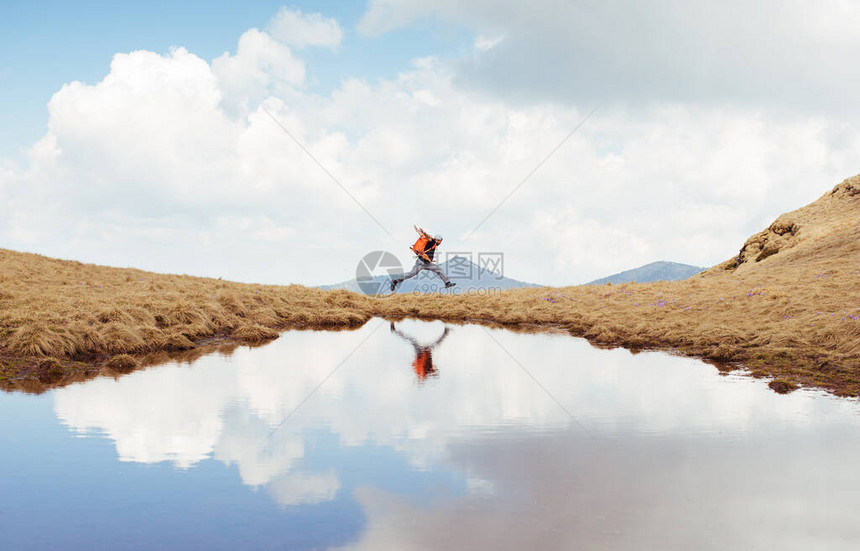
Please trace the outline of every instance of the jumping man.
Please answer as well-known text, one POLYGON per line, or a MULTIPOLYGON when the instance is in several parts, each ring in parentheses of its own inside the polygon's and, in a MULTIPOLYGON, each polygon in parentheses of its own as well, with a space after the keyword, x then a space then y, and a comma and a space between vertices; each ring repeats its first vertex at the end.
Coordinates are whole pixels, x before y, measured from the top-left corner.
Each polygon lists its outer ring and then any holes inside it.
POLYGON ((447 289, 457 284, 452 283, 442 270, 433 260, 436 248, 441 244, 443 238, 440 235, 432 236, 422 229, 414 226, 415 231, 419 233, 419 238, 412 247, 412 251, 417 255, 416 261, 412 269, 407 273, 398 278, 392 278, 391 283, 391 291, 394 292, 396 288, 402 281, 413 277, 423 270, 428 270, 434 272, 443 280, 447 289))

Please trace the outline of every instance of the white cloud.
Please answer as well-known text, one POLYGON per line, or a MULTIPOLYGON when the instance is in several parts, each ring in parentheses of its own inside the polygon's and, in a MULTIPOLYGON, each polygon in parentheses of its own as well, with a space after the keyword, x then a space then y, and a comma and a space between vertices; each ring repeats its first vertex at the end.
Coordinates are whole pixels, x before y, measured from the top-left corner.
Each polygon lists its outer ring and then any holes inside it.
POLYGON ((217 219, 216 223, 219 229, 233 232, 235 231, 248 233, 251 237, 257 240, 274 242, 279 241, 285 241, 294 237, 296 233, 294 229, 286 226, 281 226, 276 223, 267 217, 243 217, 225 216, 217 219))
POLYGON ((502 36, 488 37, 482 36, 478 36, 475 41, 475 46, 476 50, 481 51, 485 51, 489 50, 497 45, 503 41, 504 37, 502 36))
POLYGON ((344 33, 338 22, 333 18, 325 18, 320 13, 304 14, 299 10, 291 10, 287 8, 282 9, 273 17, 268 26, 269 33, 276 39, 286 44, 297 47, 311 46, 324 47, 337 50, 342 42, 344 33))
POLYGON ((235 149, 240 127, 227 119, 220 110, 221 91, 216 78, 205 61, 180 48, 165 56, 143 51, 115 55, 111 65, 111 71, 102 82, 92 86, 77 82, 64 86, 49 102, 49 132, 34 152, 38 157, 32 168, 39 170, 50 163, 62 171, 56 180, 43 183, 68 193, 74 202, 95 206, 123 206, 143 195, 158 203, 197 202, 224 191, 225 181, 235 174, 235 149), (207 189, 207 195, 201 198, 200 189, 207 189))
MULTIPOLYGON (((386 248, 406 261, 413 222, 445 235, 448 251, 504 251, 507 276, 540 283, 573 284, 660 259, 710 266, 734 254, 744 239, 780 214, 810 202, 856 170, 860 131, 844 119, 799 113, 790 116, 764 107, 706 105, 672 102, 603 105, 467 242, 461 240, 577 126, 591 106, 537 101, 519 102, 458 86, 458 63, 433 57, 420 58, 394 78, 371 82, 348 78, 328 96, 317 95, 303 89, 305 65, 290 49, 262 31, 251 29, 240 37, 236 53, 227 53, 210 63, 181 48, 164 55, 143 51, 115 55, 106 78, 96 84, 70 83, 55 94, 49 105, 49 128, 21 167, 6 162, 0 174, 0 196, 9 212, 0 223, 0 236, 8 247, 94 262, 261 282, 319 284, 347 280, 363 252, 386 248), (267 110, 397 239, 391 240, 268 115, 267 110)), ((504 39, 477 58, 509 46, 507 33, 504 39)))
POLYGON ((504 41, 482 55, 463 58, 457 73, 458 83, 522 101, 547 100, 572 103, 625 102, 641 106, 651 101, 759 107, 782 107, 792 110, 850 116, 857 122, 860 111, 850 91, 860 86, 860 68, 854 61, 860 54, 860 35, 852 30, 860 14, 860 5, 842 0, 825 0, 813 6, 801 0, 733 1, 697 4, 676 0, 656 4, 609 0, 601 2, 550 0, 537 5, 515 2, 437 0, 431 3, 416 0, 371 0, 357 28, 366 34, 375 36, 406 26, 421 18, 434 17, 466 28, 480 36, 506 36, 504 41))
POLYGON ((436 11, 440 12, 446 7, 444 3, 438 6, 422 2, 403 2, 396 0, 370 0, 366 11, 357 25, 357 30, 364 35, 377 36, 383 33, 408 24, 421 17, 436 11))
POLYGON ((248 109, 250 105, 256 106, 263 99, 271 94, 283 94, 293 87, 302 85, 305 80, 305 63, 295 58, 288 47, 280 43, 264 32, 251 28, 240 37, 236 55, 226 53, 212 61, 211 71, 217 78, 226 103, 227 110, 234 112, 240 108, 248 109))

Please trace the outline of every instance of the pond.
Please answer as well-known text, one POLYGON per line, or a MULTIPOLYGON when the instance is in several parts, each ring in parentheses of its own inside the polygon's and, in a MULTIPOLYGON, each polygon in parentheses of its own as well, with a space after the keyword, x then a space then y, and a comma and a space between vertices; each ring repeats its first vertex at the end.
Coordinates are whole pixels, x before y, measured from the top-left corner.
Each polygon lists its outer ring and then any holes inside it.
POLYGON ((598 349, 564 334, 524 334, 472 325, 374 319, 356 331, 289 331, 268 345, 205 356, 189 364, 171 363, 115 378, 103 377, 38 395, 0 393, 0 549, 182 548, 191 549, 279 548, 432 549, 855 548, 860 538, 860 405, 805 389, 785 396, 773 393, 764 381, 719 371, 699 361, 661 353, 598 349))

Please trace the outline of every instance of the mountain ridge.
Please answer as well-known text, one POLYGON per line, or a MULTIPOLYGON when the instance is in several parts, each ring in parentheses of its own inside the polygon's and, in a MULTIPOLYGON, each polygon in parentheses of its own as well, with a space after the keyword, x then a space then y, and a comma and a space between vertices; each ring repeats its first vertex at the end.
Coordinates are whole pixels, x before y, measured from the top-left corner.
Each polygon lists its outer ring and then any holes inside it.
POLYGON ((617 273, 588 282, 584 285, 600 285, 608 283, 616 284, 625 283, 646 283, 660 281, 678 281, 686 279, 706 270, 708 268, 667 261, 656 261, 639 267, 617 273))

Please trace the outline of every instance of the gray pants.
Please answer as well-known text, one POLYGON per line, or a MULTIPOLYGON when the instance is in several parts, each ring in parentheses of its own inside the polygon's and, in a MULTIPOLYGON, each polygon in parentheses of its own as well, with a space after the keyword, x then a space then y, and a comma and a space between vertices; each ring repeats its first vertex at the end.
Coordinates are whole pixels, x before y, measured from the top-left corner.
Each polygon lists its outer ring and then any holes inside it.
POLYGON ((428 270, 438 275, 446 285, 449 283, 449 279, 438 265, 434 263, 426 261, 419 257, 411 270, 400 277, 394 279, 394 283, 400 284, 403 280, 411 278, 417 275, 423 270, 428 270))

